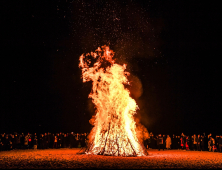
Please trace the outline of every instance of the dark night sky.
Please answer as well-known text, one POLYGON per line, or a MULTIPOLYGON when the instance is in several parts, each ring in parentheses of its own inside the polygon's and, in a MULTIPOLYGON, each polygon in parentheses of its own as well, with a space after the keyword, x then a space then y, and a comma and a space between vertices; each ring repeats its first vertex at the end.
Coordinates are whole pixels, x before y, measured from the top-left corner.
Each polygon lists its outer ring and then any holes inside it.
POLYGON ((4 43, 1 57, 3 70, 2 107, 1 115, 0 132, 60 132, 89 132, 91 127, 89 120, 93 113, 93 106, 88 98, 91 88, 91 83, 82 83, 81 71, 78 67, 79 57, 82 53, 94 51, 98 46, 108 45, 115 51, 115 57, 120 64, 127 63, 127 70, 142 83, 143 91, 141 97, 135 97, 137 93, 137 83, 132 83, 131 92, 140 108, 138 115, 141 119, 141 123, 145 125, 149 132, 185 134, 204 133, 222 134, 221 111, 221 90, 220 73, 221 68, 219 60, 221 56, 221 10, 218 3, 206 1, 149 1, 123 0, 119 1, 103 0, 82 1, 78 0, 56 1, 7 1, 1 1, 2 14, 3 18, 1 26, 3 29, 1 39, 4 43))

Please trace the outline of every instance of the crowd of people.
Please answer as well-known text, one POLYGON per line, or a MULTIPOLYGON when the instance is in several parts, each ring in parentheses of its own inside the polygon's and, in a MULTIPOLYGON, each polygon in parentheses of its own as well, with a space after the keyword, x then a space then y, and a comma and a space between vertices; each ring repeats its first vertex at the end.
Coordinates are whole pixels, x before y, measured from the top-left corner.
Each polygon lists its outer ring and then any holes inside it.
POLYGON ((205 133, 201 135, 202 134, 195 134, 191 136, 182 134, 179 136, 177 136, 173 134, 172 136, 168 135, 162 135, 160 134, 155 136, 152 132, 151 132, 148 139, 144 140, 144 145, 148 150, 148 148, 155 149, 159 149, 157 150, 164 149, 177 149, 187 151, 191 150, 196 151, 207 151, 218 152, 222 152, 222 135, 218 135, 214 137, 213 137, 211 133, 210 134, 206 136, 205 133))
MULTIPOLYGON (((10 150, 17 149, 43 149, 56 148, 54 149, 63 148, 77 148, 86 147, 88 143, 87 137, 88 133, 61 133, 63 132, 57 133, 43 133, 38 135, 37 133, 32 134, 28 133, 24 134, 24 133, 19 134, 15 132, 12 134, 7 134, 3 133, 0 137, 0 151, 10 150)), ((160 150, 169 149, 180 149, 186 151, 190 150, 197 151, 203 151, 222 152, 222 135, 218 135, 214 137, 210 134, 206 136, 205 134, 201 135, 199 134, 197 135, 195 134, 191 136, 182 134, 180 136, 172 135, 173 136, 167 135, 155 135, 150 131, 148 138, 144 140, 144 146, 148 149, 156 149, 160 150)))
POLYGON ((72 133, 74 132, 68 133, 61 133, 63 132, 57 133, 43 133, 38 135, 37 133, 32 134, 28 133, 24 134, 24 133, 19 134, 15 132, 16 133, 10 134, 4 134, 6 133, 1 134, 0 139, 0 151, 10 150, 17 149, 43 149, 56 148, 54 149, 63 148, 78 148, 85 147, 87 144, 87 133, 72 133))

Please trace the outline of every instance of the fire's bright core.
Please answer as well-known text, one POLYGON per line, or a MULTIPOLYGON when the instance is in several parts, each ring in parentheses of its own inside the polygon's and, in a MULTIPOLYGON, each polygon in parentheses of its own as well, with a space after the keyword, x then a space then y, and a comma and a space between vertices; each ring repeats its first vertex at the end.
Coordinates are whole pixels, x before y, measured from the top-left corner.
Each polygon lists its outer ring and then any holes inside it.
POLYGON ((136 123, 133 116, 138 108, 138 107, 134 99, 131 98, 129 90, 124 87, 124 84, 129 84, 127 77, 130 73, 125 71, 126 65, 122 65, 116 64, 114 58, 113 60, 114 52, 107 46, 100 47, 94 52, 88 53, 80 56, 80 61, 79 66, 82 70, 82 74, 83 82, 92 81, 92 90, 88 97, 93 99, 92 100, 96 108, 96 113, 92 120, 94 126, 90 133, 89 138, 89 144, 86 153, 89 154, 102 155, 125 156, 145 156, 146 152, 144 147, 142 143, 138 140, 136 129, 136 123), (92 65, 92 60, 97 61, 92 65))

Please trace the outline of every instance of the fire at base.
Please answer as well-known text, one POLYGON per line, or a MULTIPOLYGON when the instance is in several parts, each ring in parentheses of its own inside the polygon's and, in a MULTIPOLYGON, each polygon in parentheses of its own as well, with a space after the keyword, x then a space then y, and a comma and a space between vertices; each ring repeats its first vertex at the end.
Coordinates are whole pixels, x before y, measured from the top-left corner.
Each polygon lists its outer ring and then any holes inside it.
POLYGON ((113 60, 114 52, 107 46, 100 47, 94 53, 92 52, 85 55, 84 54, 80 56, 80 61, 79 66, 82 70, 82 74, 83 82, 92 81, 92 90, 89 96, 94 104, 96 108, 96 112, 93 123, 94 126, 89 135, 89 142, 86 154, 102 155, 123 156, 143 156, 147 155, 146 149, 144 147, 142 142, 138 138, 138 133, 136 130, 136 123, 133 116, 138 108, 138 107, 134 99, 131 98, 129 90, 124 87, 124 84, 129 84, 127 77, 130 73, 125 71, 126 65, 122 65, 116 64, 114 58, 113 60), (92 65, 92 60, 95 60, 96 62, 92 65), (92 59, 88 59, 91 57, 92 59))

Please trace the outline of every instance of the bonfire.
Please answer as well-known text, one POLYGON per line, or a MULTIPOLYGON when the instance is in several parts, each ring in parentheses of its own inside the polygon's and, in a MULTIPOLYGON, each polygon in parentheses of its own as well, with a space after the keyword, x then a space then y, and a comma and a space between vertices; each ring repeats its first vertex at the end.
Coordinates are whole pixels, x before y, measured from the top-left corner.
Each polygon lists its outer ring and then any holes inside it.
POLYGON ((94 125, 88 137, 89 141, 87 148, 85 152, 87 154, 101 155, 118 156, 143 156, 147 155, 146 150, 141 140, 139 140, 139 134, 136 129, 136 124, 134 116, 139 108, 134 99, 130 98, 130 91, 124 86, 129 84, 127 77, 131 74, 126 71, 126 64, 122 65, 117 64, 113 58, 115 53, 107 46, 100 47, 94 52, 86 54, 82 54, 80 57, 80 61, 79 66, 82 70, 82 76, 83 82, 92 81, 92 90, 89 96, 94 104, 96 110, 95 114, 90 121, 94 125))

